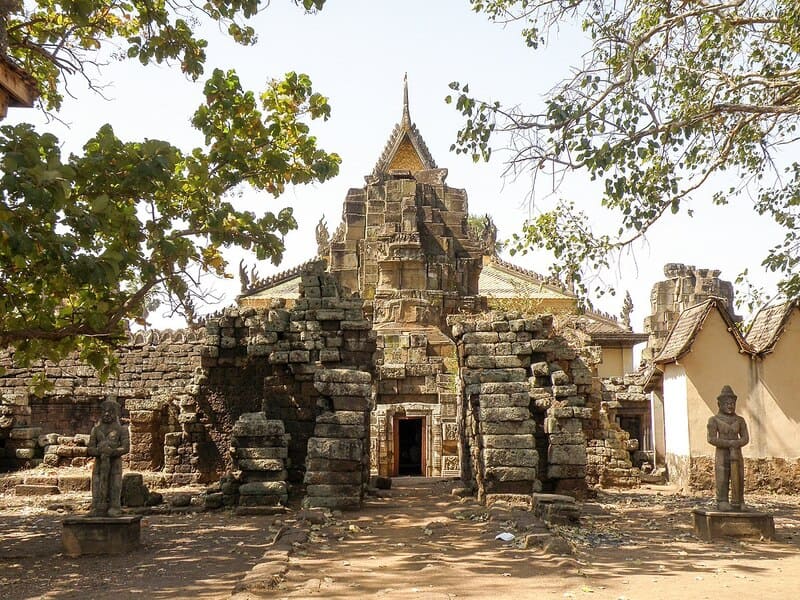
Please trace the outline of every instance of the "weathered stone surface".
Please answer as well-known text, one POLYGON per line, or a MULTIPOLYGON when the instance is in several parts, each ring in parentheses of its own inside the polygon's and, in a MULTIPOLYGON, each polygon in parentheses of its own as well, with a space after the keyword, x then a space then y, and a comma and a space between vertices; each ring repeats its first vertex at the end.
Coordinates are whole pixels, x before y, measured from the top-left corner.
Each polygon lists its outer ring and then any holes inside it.
POLYGON ((767 513, 759 512, 731 512, 713 511, 702 509, 692 510, 695 535, 702 539, 709 541, 721 540, 727 538, 738 538, 775 540, 775 529, 773 516, 767 513))
POLYGON ((262 411, 257 413, 248 413, 242 414, 233 426, 232 434, 235 436, 250 436, 248 437, 283 435, 285 431, 283 422, 279 420, 268 420, 262 411))
POLYGON ((510 449, 515 448, 535 448, 535 439, 531 432, 529 435, 484 435, 482 438, 483 444, 485 448, 506 448, 510 449))
POLYGON ((288 455, 288 448, 284 447, 248 447, 244 448, 235 448, 235 457, 242 459, 286 459, 288 455))
POLYGON ((281 459, 238 459, 238 467, 244 471, 284 471, 284 461, 281 459))
POLYGON ((365 422, 365 416, 363 412, 359 411, 328 411, 317 416, 316 423, 332 424, 348 426, 362 426, 365 422))
POLYGON ((528 434, 533 435, 536 426, 534 420, 526 419, 528 420, 496 422, 487 421, 483 421, 479 423, 480 432, 484 435, 515 435, 528 434))
POLYGON ((280 496, 287 494, 288 488, 285 481, 264 481, 260 482, 252 482, 239 485, 238 491, 241 496, 263 496, 267 495, 280 496))
POLYGON ((481 407, 479 411, 480 418, 482 422, 501 421, 525 421, 531 418, 530 412, 528 408, 524 407, 492 408, 485 408, 481 407))
POLYGON ((486 478, 504 482, 509 481, 535 481, 537 473, 536 468, 516 467, 505 467, 497 466, 495 467, 487 467, 485 473, 486 478))
POLYGON ((60 491, 57 485, 45 485, 25 484, 15 485, 14 490, 16 496, 33 496, 56 495, 60 493, 60 491))
POLYGON ((128 553, 138 548, 140 544, 140 516, 124 516, 120 517, 69 517, 63 521, 62 542, 65 552, 68 556, 75 557, 83 555, 111 555, 128 553))
POLYGON ((584 445, 553 445, 551 444, 548 449, 548 461, 550 464, 573 465, 586 465, 587 460, 586 455, 586 449, 584 445))
POLYGON ((361 440, 353 439, 311 438, 308 443, 308 454, 309 458, 321 458, 356 461, 361 459, 363 455, 363 445, 361 440))
POLYGON ((329 396, 346 396, 369 397, 371 393, 371 384, 367 383, 351 383, 314 381, 314 388, 321 394, 329 396))
POLYGON ((487 468, 492 466, 529 467, 537 468, 538 462, 538 452, 534 449, 498 449, 484 448, 482 451, 484 460, 487 468))

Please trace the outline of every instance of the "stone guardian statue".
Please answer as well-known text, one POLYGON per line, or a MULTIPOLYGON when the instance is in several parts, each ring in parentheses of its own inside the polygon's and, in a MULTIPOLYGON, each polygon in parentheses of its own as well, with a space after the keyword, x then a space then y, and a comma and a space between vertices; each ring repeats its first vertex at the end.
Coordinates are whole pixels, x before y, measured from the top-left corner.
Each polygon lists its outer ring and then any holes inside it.
POLYGON ((101 420, 92 428, 86 454, 95 457, 91 482, 92 500, 90 516, 103 516, 116 517, 121 515, 122 457, 130 451, 130 444, 128 428, 121 425, 119 418, 120 414, 120 406, 114 399, 110 398, 101 403, 101 420))
POLYGON ((710 418, 707 425, 707 441, 716 448, 715 457, 715 490, 717 509, 721 511, 743 511, 745 507, 743 495, 744 481, 744 463, 741 448, 749 443, 749 435, 746 421, 735 412, 737 398, 730 386, 724 385, 717 399, 719 409, 717 414, 710 418))

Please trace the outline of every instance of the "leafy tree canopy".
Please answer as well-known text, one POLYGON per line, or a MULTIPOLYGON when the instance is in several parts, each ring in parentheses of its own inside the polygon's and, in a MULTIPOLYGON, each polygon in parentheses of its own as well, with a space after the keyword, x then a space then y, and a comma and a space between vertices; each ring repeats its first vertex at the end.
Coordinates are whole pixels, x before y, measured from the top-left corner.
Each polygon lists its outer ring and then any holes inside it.
POLYGON ((589 274, 609 265, 609 258, 641 237, 666 213, 691 212, 690 198, 698 190, 707 188, 718 205, 735 199, 752 201, 756 212, 770 217, 785 230, 785 238, 769 250, 762 266, 782 275, 781 291, 792 297, 800 293, 800 240, 797 225, 800 196, 800 163, 790 160, 797 141, 800 110, 800 2, 789 0, 469 0, 474 10, 497 22, 523 22, 523 39, 532 49, 545 45, 561 26, 580 26, 588 38, 589 50, 571 75, 550 92, 541 111, 531 111, 473 97, 467 86, 454 81, 449 99, 467 119, 453 147, 477 160, 489 158, 494 137, 505 136, 512 151, 509 167, 514 174, 524 170, 558 177, 579 170, 601 184, 600 205, 617 216, 618 230, 602 232, 593 230, 590 219, 576 202, 566 200, 529 221, 515 239, 516 252, 539 246, 555 255, 554 272, 572 280, 580 292, 587 293, 589 274))
MULTIPOLYGON (((313 90, 308 76, 292 73, 271 82, 261 95, 243 89, 235 72, 215 70, 204 85, 205 101, 195 112, 191 124, 205 136, 205 145, 187 152, 161 140, 125 141, 117 138, 111 125, 105 125, 84 145, 81 153, 64 156, 54 135, 38 132, 30 125, 0 126, 0 346, 12 346, 16 365, 28 365, 40 359, 57 360, 74 351, 106 377, 115 370, 111 349, 124 337, 127 320, 141 316, 154 291, 165 292, 191 318, 198 277, 204 273, 226 275, 222 249, 237 245, 277 264, 284 253, 283 236, 297 226, 290 208, 256 214, 235 208, 232 192, 244 185, 277 198, 287 185, 323 181, 338 173, 339 157, 319 149, 307 121, 330 116, 328 100, 313 90)), ((83 72, 93 52, 122 39, 128 44, 127 54, 145 63, 179 57, 181 69, 193 77, 201 75, 205 43, 194 36, 189 16, 199 13, 228 24, 235 39, 249 44, 254 31, 236 23, 237 16, 249 17, 259 9, 258 1, 209 2, 203 5, 142 2, 55 2, 39 0, 14 9, 7 15, 8 53, 36 77, 46 107, 60 107, 63 73, 72 69, 83 72)), ((302 0, 304 8, 321 7, 324 0, 302 0)))
MULTIPOLYGON (((206 57, 207 41, 196 35, 197 26, 204 21, 217 21, 238 44, 250 45, 256 42, 256 31, 244 22, 270 4, 268 0, 218 0, 178 2, 171 0, 0 0, 0 50, 19 64, 38 84, 42 102, 49 109, 58 109, 63 101, 64 87, 71 75, 81 75, 90 87, 95 87, 95 73, 109 57, 138 59, 142 64, 172 62, 179 64, 181 71, 194 79, 201 77, 206 57)), ((325 0, 291 0, 307 10, 323 8, 325 0)))

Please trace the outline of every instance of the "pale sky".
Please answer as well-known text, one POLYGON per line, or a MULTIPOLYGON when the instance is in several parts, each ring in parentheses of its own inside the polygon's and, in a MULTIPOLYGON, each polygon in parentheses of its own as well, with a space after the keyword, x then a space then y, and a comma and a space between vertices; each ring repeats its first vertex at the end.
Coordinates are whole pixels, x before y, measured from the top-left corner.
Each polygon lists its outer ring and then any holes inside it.
MULTIPOLYGON (((306 15, 287 0, 273 0, 272 5, 252 22, 260 36, 257 46, 242 48, 221 37, 212 26, 205 33, 209 40, 207 68, 236 68, 245 88, 261 91, 266 80, 292 70, 309 74, 316 90, 328 96, 333 109, 330 121, 311 125, 323 148, 342 156, 340 176, 321 185, 296 187, 276 200, 267 195, 247 195, 242 201, 253 211, 293 206, 300 228, 286 237, 287 248, 282 265, 276 269, 266 262, 258 266, 261 276, 288 269, 311 258, 316 248, 314 228, 323 215, 331 233, 338 225, 347 188, 364 186, 363 176, 370 173, 401 114, 403 74, 408 73, 411 114, 438 166, 449 169, 448 185, 467 190, 471 214, 491 213, 503 238, 516 232, 529 214, 529 182, 503 180, 502 152, 496 152, 488 165, 448 151, 462 122, 454 107, 444 103, 449 81, 469 82, 471 91, 481 97, 538 111, 549 88, 569 74, 585 43, 580 33, 566 28, 546 51, 527 49, 514 28, 504 28, 470 12, 467 0, 331 0, 319 15, 306 15)), ((650 311, 649 296, 653 283, 663 278, 663 264, 673 261, 722 270, 722 278, 732 280, 747 267, 755 282, 770 289, 777 278, 763 272, 759 262, 783 234, 767 220, 757 216, 744 198, 725 208, 710 206, 710 192, 695 197, 693 219, 684 214, 664 220, 651 231, 647 244, 637 246, 635 256, 601 277, 618 289, 618 295, 597 300, 597 308, 619 315, 625 289, 631 292, 635 306, 631 321, 637 332, 650 311)), ((58 135, 67 151, 78 149, 103 123, 110 122, 121 139, 160 138, 187 150, 203 142, 188 121, 202 98, 202 80, 191 84, 174 67, 146 67, 127 61, 103 70, 101 78, 109 84, 106 101, 81 88, 79 80, 71 83, 77 99, 67 99, 60 117, 72 127, 45 123, 35 110, 12 109, 4 124, 33 120, 58 135)), ((556 194, 589 207, 597 204, 598 194, 578 176, 569 178, 556 194)), ((549 257, 536 253, 505 259, 546 274, 549 257)), ((237 278, 214 286, 226 296, 222 305, 233 303, 239 287, 237 278)), ((534 192, 537 206, 546 206, 554 199, 542 181, 534 192)), ((230 272, 236 274, 239 256, 231 256, 230 272)), ((160 319, 152 319, 157 326, 179 326, 160 319)), ((222 306, 214 306, 199 312, 210 312, 222 306)))

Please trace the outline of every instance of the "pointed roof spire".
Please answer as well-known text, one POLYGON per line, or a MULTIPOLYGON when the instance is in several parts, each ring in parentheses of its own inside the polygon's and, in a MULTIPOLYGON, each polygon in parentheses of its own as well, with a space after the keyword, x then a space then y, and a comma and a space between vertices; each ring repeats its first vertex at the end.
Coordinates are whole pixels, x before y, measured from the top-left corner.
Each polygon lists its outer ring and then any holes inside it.
POLYGON ((436 169, 436 165, 428 149, 417 128, 411 120, 408 96, 408 80, 406 72, 404 76, 403 89, 403 108, 401 121, 395 126, 380 158, 373 171, 373 175, 385 174, 389 170, 393 169, 414 171, 436 169))
POLYGON ((401 125, 407 128, 411 127, 411 122, 409 106, 408 91, 408 84, 407 71, 404 75, 404 80, 403 84, 404 88, 403 97, 403 110, 402 114, 401 125))

